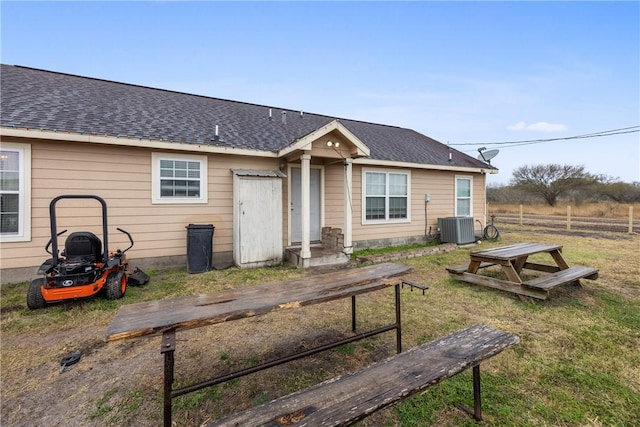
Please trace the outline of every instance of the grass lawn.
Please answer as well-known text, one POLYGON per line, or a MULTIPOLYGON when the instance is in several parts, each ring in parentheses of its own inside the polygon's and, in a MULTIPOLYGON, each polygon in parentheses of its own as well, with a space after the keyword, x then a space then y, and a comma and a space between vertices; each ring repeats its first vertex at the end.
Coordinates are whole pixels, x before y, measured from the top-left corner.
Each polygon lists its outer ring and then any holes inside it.
MULTIPOLYGON (((466 262, 473 247, 398 262, 414 267, 408 278, 431 287, 425 294, 405 288, 402 292, 403 345, 406 349, 475 323, 484 323, 520 335, 521 343, 482 364, 484 426, 638 426, 640 420, 640 235, 574 232, 559 230, 501 225, 501 241, 481 244, 482 248, 527 241, 564 244, 563 254, 570 265, 589 265, 601 270, 597 281, 582 280, 583 287, 565 286, 552 292, 549 301, 525 301, 512 294, 457 282, 448 276, 444 267, 466 262)), ((1 287, 1 323, 2 425, 158 426, 161 422, 162 363, 159 338, 104 343, 105 331, 120 305, 301 277, 307 273, 287 266, 250 270, 231 269, 188 276, 184 270, 152 271, 149 285, 129 288, 124 300, 110 301, 100 298, 29 311, 25 303, 27 283, 1 287), (77 349, 83 350, 83 358, 67 372, 59 373, 59 359, 77 349)), ((177 376, 181 386, 229 369, 251 366, 275 353, 282 354, 349 334, 350 318, 348 302, 340 301, 232 322, 222 327, 203 328, 178 334, 177 376)), ((381 359, 394 353, 395 339, 391 334, 374 337, 173 400, 176 426, 197 425, 247 406, 258 404, 381 359)), ((471 372, 465 372, 362 421, 363 426, 475 426, 475 422, 454 405, 472 406, 471 372)), ((385 324, 393 317, 392 289, 363 296, 357 317, 364 329, 385 324)))

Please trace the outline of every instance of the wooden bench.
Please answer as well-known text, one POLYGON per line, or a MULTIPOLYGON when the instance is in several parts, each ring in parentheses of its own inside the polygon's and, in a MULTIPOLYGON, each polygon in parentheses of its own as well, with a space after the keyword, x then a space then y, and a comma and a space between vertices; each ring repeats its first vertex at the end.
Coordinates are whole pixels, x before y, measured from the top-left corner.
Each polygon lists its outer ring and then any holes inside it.
POLYGON ((468 369, 473 367, 474 411, 468 411, 477 421, 482 420, 480 396, 480 380, 479 363, 520 342, 519 338, 515 335, 483 325, 475 325, 430 342, 371 365, 352 373, 346 374, 242 412, 208 423, 206 427, 233 426, 336 426, 351 425, 377 411, 468 369))
MULTIPOLYGON (((470 264, 466 263, 465 264, 455 265, 457 266, 446 267, 446 270, 451 273, 456 274, 461 274, 467 271, 469 265, 470 264)), ((481 269, 490 267, 496 265, 495 263, 485 262, 481 262, 478 268, 481 269)))
POLYGON ((598 278, 598 270, 592 267, 580 266, 574 266, 567 269, 562 270, 530 280, 523 282, 522 285, 532 288, 542 289, 547 291, 556 287, 578 281, 580 279, 584 278, 594 280, 598 278))

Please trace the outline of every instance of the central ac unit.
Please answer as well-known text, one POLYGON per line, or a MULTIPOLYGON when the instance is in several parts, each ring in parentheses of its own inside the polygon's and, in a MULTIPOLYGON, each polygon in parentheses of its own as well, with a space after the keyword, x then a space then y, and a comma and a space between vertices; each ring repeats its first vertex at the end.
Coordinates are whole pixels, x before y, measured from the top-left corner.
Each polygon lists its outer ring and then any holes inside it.
POLYGON ((438 228, 440 231, 440 242, 462 244, 466 244, 475 242, 474 227, 474 221, 472 217, 448 217, 444 218, 438 218, 438 228))

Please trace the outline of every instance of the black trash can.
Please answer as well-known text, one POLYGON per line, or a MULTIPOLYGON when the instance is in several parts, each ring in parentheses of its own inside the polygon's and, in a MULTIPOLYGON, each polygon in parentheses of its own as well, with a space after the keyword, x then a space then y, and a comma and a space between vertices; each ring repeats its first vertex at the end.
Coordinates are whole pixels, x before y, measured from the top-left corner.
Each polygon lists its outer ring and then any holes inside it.
POLYGON ((214 226, 210 224, 189 224, 187 227, 187 273, 201 273, 211 270, 212 266, 212 246, 214 230, 214 226))

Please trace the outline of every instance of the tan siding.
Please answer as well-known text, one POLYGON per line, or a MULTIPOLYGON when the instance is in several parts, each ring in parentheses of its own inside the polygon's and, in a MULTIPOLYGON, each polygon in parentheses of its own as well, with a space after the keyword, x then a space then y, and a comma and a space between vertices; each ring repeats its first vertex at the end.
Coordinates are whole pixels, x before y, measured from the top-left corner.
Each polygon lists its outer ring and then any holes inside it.
MULTIPOLYGON (((437 227, 437 218, 453 216, 455 204, 454 195, 456 173, 445 171, 421 170, 411 170, 411 223, 367 224, 362 224, 362 166, 354 167, 353 177, 354 197, 353 210, 354 218, 353 241, 359 241, 412 237, 420 236, 425 234, 425 193, 431 194, 431 200, 427 205, 426 215, 427 219, 426 228, 427 234, 431 226, 431 232, 435 234, 437 227)), ((481 174, 468 175, 473 177, 473 203, 474 219, 482 219, 484 211, 484 178, 481 174)), ((401 172, 407 169, 396 169, 401 172)))
POLYGON ((321 137, 313 142, 311 154, 312 158, 323 159, 331 159, 338 160, 342 158, 350 157, 350 149, 352 149, 352 144, 345 139, 340 133, 334 130, 328 134, 321 137), (335 149, 335 144, 332 148, 326 144, 330 141, 334 144, 339 142, 339 147, 335 149))
MULTIPOLYGON (((229 252, 233 250, 233 179, 231 168, 274 170, 280 165, 280 160, 214 154, 208 155, 208 202, 204 204, 151 204, 151 150, 141 148, 80 143, 65 143, 32 140, 32 240, 28 242, 2 243, 2 268, 35 267, 48 257, 43 248, 50 236, 49 223, 49 204, 51 199, 61 194, 94 194, 102 197, 107 201, 109 212, 110 245, 112 249, 126 247, 126 237, 114 229, 120 227, 130 232, 137 243, 128 255, 133 259, 186 255, 186 226, 191 223, 214 224, 214 252, 229 252)), ((428 205, 428 226, 435 232, 438 217, 452 216, 454 212, 455 173, 445 171, 411 170, 411 223, 362 225, 362 166, 353 165, 353 193, 351 199, 353 218, 353 238, 354 242, 374 239, 416 237, 425 233, 424 193, 431 193, 431 201, 428 205)), ((323 159, 316 155, 313 162, 324 161, 324 226, 344 228, 344 167, 339 158, 323 159)), ((96 203, 89 201, 64 200, 60 202, 58 212, 58 229, 88 230, 100 235, 100 212, 96 203)), ((484 221, 484 175, 473 174, 473 202, 474 218, 484 221)), ((283 179, 283 243, 287 243, 289 201, 288 197, 288 179, 283 179)), ((325 140, 320 144, 314 144, 314 154, 332 155, 332 150, 327 150, 325 140)), ((348 146, 343 140, 341 148, 348 146)))
MULTIPOLYGON (((486 225, 486 175, 479 175, 474 175, 473 184, 473 190, 474 194, 473 203, 473 212, 474 220, 480 220, 483 226, 486 225)), ((476 221, 475 225, 476 229, 476 234, 480 234, 481 231, 480 226, 476 221)))
POLYGON ((344 228, 344 166, 341 163, 325 166, 325 226, 336 228, 344 228))
MULTIPOLYGON (((127 238, 114 229, 119 227, 129 231, 135 240, 135 246, 129 253, 130 259, 180 255, 186 254, 186 226, 191 223, 209 223, 215 225, 214 252, 232 251, 232 198, 233 190, 231 169, 235 168, 272 170, 278 167, 278 160, 222 155, 208 155, 208 204, 151 204, 151 151, 146 149, 81 143, 59 143, 47 141, 32 141, 32 240, 28 242, 2 243, 2 268, 35 267, 41 264, 47 256, 44 247, 50 236, 49 221, 49 202, 59 194, 95 194, 105 199, 108 206, 110 245, 112 249, 125 247, 127 238)), ((101 236, 101 223, 99 205, 92 201, 63 200, 58 203, 58 230, 68 228, 70 232, 80 230, 92 231, 101 236)))

